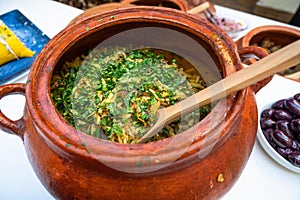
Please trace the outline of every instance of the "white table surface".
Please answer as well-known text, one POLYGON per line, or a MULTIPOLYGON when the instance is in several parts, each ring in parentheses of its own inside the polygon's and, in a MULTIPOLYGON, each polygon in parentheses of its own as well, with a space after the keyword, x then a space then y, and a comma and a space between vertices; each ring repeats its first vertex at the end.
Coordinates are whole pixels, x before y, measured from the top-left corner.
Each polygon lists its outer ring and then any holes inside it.
MULTIPOLYGON (((253 150, 245 168, 239 179, 233 187, 222 199, 225 200, 245 200, 270 199, 275 200, 279 199, 296 200, 300 200, 300 175, 289 171, 282 167, 270 158, 261 147, 256 140, 253 150)), ((16 136, 7 134, 0 130, 0 200, 21 200, 34 199, 45 200, 54 199, 47 191, 40 182, 36 176, 27 158, 23 144, 20 138, 16 136)), ((69 21, 82 12, 81 10, 49 0, 0 0, 0 15, 10 11, 14 9, 18 9, 47 35, 51 38, 54 36, 67 25, 69 21)), ((275 21, 259 17, 223 7, 216 6, 217 13, 227 15, 242 20, 248 24, 248 29, 240 33, 237 39, 245 34, 252 28, 263 25, 287 25, 275 21)), ((25 100, 23 96, 17 95, 4 97, 0 102, 0 109, 10 118, 15 120, 22 117, 25 100)), ((26 76, 14 81, 17 82, 26 82, 26 76)))

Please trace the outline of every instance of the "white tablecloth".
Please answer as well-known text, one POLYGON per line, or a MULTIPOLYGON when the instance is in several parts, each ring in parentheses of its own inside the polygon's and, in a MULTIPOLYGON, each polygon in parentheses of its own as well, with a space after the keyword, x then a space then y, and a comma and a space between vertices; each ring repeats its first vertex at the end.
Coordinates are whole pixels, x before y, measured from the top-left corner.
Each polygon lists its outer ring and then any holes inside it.
MULTIPOLYGON (((279 199, 300 200, 300 175, 289 171, 279 165, 268 156, 257 142, 256 142, 248 162, 241 176, 234 186, 223 198, 225 200, 237 200, 270 199, 275 200, 279 199)), ((21 200, 34 199, 45 200, 53 198, 45 189, 36 176, 27 159, 24 147, 20 138, 0 131, 0 200, 21 200)), ((49 0, 0 0, 0 15, 15 9, 18 9, 46 34, 51 38, 54 36, 67 25, 69 21, 82 12, 81 10, 71 7, 49 0)), ((241 32, 238 38, 242 36, 251 29, 258 26, 275 24, 282 25, 286 25, 279 22, 259 17, 223 7, 216 6, 217 12, 231 17, 239 19, 247 23, 248 27, 245 31, 241 32)), ((3 98, 0 102, 0 108, 6 115, 12 119, 17 119, 22 116, 25 101, 24 97, 18 95, 3 98)), ((26 76, 15 81, 16 82, 26 82, 26 76)))

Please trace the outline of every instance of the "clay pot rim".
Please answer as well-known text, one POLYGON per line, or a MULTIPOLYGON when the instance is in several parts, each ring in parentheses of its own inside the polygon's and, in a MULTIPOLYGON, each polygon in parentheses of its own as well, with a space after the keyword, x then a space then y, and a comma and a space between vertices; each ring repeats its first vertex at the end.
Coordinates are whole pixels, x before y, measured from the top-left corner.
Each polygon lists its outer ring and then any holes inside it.
POLYGON ((278 25, 263 25, 265 26, 260 26, 253 29, 248 32, 242 39, 242 47, 245 47, 251 45, 250 42, 254 36, 267 32, 274 33, 278 33, 282 34, 296 37, 300 38, 300 30, 290 27, 278 25))
MULTIPOLYGON (((52 102, 50 95, 50 78, 56 64, 48 60, 52 55, 56 56, 58 48, 56 45, 66 39, 62 38, 74 37, 77 33, 77 41, 86 36, 91 32, 100 30, 115 23, 118 20, 119 14, 123 14, 123 18, 134 20, 160 20, 160 23, 167 21, 176 26, 197 32, 207 39, 210 45, 218 54, 220 61, 228 71, 228 75, 232 73, 236 70, 231 67, 241 68, 239 58, 234 43, 225 32, 203 20, 196 17, 174 9, 166 8, 143 6, 136 6, 117 9, 118 10, 104 12, 86 19, 81 22, 81 26, 77 23, 72 24, 55 36, 46 46, 41 52, 33 64, 32 69, 29 74, 28 82, 26 88, 26 104, 29 111, 40 134, 47 144, 54 150, 69 156, 79 155, 85 157, 95 158, 86 147, 85 143, 82 140, 92 141, 93 144, 99 144, 99 154, 112 162, 132 162, 139 158, 134 152, 141 153, 142 156, 148 155, 152 155, 153 151, 168 144, 173 138, 178 138, 175 143, 182 146, 175 146, 167 151, 160 154, 161 158, 168 160, 167 155, 171 155, 176 150, 180 149, 189 150, 184 156, 188 156, 196 151, 202 141, 201 137, 187 141, 182 143, 182 138, 191 130, 197 130, 197 125, 187 131, 176 136, 159 141, 145 144, 130 145, 126 144, 118 144, 107 141, 94 138, 78 131, 67 123, 65 119, 59 114, 52 102), (132 159, 132 160, 118 152, 119 149, 129 151, 132 159), (213 34, 205 35, 205 31, 213 31, 219 35, 213 34), (187 22, 199 25, 192 28, 186 24, 187 22), (140 15, 141 12, 148 12, 152 15, 140 15), (175 22, 173 18, 170 21, 170 17, 180 19, 175 22), (128 16, 131 14, 135 14, 141 17, 133 16, 128 16), (113 154, 112 149, 118 151, 113 154), (48 81, 40 81, 43 78, 48 81), (225 40, 220 40, 221 36, 225 40), (114 19, 110 18, 114 15, 114 19), (89 26, 89 30, 85 29, 89 26), (98 21, 101 17, 101 22, 98 21), (109 155, 109 157, 104 156, 109 155)), ((230 127, 230 121, 238 117, 244 101, 246 88, 235 95, 228 96, 225 101, 228 111, 231 111, 230 115, 226 116, 224 127, 230 127)), ((69 43, 59 55, 62 56, 71 44, 69 43)), ((208 119, 207 117, 198 124, 208 119)), ((57 62, 59 59, 53 60, 57 62)), ((222 141, 226 137, 222 137, 222 141)))

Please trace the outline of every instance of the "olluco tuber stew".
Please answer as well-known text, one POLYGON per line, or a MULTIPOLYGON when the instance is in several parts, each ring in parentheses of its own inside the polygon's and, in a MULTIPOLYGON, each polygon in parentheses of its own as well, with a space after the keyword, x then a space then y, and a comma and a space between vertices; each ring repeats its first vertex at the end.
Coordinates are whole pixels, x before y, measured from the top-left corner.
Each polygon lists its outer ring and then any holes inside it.
MULTIPOLYGON (((60 113, 71 125, 85 133, 97 137, 120 143, 136 143, 139 138, 146 133, 149 128, 155 121, 155 113, 160 107, 164 107, 172 105, 181 100, 206 87, 205 83, 199 74, 194 68, 184 69, 178 61, 183 58, 169 52, 171 59, 167 60, 165 57, 166 52, 161 50, 145 48, 141 49, 126 50, 125 48, 117 47, 113 48, 105 48, 98 51, 94 50, 86 55, 82 55, 71 61, 64 64, 60 70, 58 70, 53 74, 51 82, 51 96, 56 107, 60 113)), ((194 125, 207 115, 212 109, 212 105, 207 105, 187 115, 183 116, 175 122, 167 125, 156 135, 150 141, 158 140, 172 136, 186 130, 194 125)))

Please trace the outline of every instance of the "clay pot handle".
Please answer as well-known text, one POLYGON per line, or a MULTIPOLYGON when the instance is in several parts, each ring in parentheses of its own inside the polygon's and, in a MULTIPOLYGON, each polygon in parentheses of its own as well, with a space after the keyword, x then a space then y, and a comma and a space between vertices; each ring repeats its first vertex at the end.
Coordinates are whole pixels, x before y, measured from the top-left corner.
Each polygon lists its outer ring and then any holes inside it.
MULTIPOLYGON (((252 57, 244 59, 242 58, 245 56, 250 55, 254 55, 259 59, 261 59, 269 55, 269 54, 266 49, 262 48, 263 47, 251 46, 246 46, 248 47, 244 47, 238 50, 238 52, 244 64, 248 65, 252 64, 257 61, 256 58, 252 57)), ((273 76, 271 76, 267 78, 262 80, 251 86, 252 90, 256 93, 268 83, 270 82, 273 76)))
MULTIPOLYGON (((22 116, 19 120, 15 121, 12 120, 6 117, 0 110, 0 129, 8 133, 9 133, 20 136, 23 140, 23 135, 25 130, 25 126, 24 119, 22 116)), ((27 85, 23 84, 19 83, 20 84, 9 84, 1 86, 0 87, 0 100, 4 97, 9 95, 16 94, 20 94, 25 96, 25 86, 27 85)))

